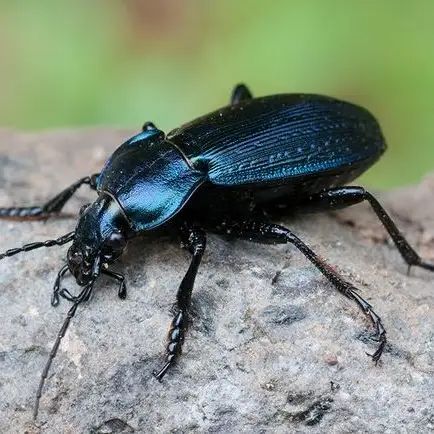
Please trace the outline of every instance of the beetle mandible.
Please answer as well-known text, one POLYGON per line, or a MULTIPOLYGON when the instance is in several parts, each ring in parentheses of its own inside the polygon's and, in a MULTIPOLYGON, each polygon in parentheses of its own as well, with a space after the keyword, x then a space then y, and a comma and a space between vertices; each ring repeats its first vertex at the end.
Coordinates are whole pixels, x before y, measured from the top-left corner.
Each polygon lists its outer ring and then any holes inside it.
POLYGON ((90 298, 96 281, 101 274, 109 276, 119 284, 119 298, 126 298, 126 287, 123 275, 110 270, 109 265, 118 259, 130 239, 145 232, 157 229, 178 228, 183 244, 192 254, 191 263, 179 287, 176 298, 176 311, 170 327, 165 362, 154 374, 159 381, 179 357, 189 319, 189 310, 194 282, 205 248, 207 231, 261 243, 291 243, 344 295, 355 302, 373 323, 379 346, 372 356, 375 363, 379 360, 386 344, 386 332, 381 320, 368 302, 361 297, 354 286, 342 277, 289 229, 271 222, 268 216, 286 209, 315 211, 337 209, 367 201, 388 232, 408 266, 418 266, 434 272, 434 264, 423 261, 402 235, 380 203, 364 188, 357 186, 345 186, 376 162, 387 147, 376 119, 364 108, 329 97, 309 94, 285 94, 254 98, 246 86, 240 84, 235 87, 229 105, 186 124, 166 135, 150 122, 145 123, 141 132, 121 145, 108 160, 100 173, 82 178, 41 206, 0 208, 0 218, 17 218, 21 219, 46 218, 58 214, 80 186, 87 184, 99 194, 94 203, 82 207, 75 230, 57 239, 27 244, 0 254, 0 259, 42 247, 60 246, 72 242, 67 255, 67 263, 59 271, 54 285, 51 303, 56 307, 62 297, 72 303, 42 373, 37 391, 34 412, 36 418, 44 383, 61 341, 79 305, 90 298), (75 295, 60 286, 66 273, 72 273, 81 290, 75 295))

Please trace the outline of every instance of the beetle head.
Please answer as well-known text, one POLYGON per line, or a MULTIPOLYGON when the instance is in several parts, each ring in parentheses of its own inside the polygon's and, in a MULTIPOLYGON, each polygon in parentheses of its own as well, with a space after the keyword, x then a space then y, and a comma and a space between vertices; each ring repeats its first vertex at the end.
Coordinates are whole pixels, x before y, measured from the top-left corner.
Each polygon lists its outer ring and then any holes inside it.
POLYGON ((80 246, 75 243, 69 248, 67 255, 68 268, 80 286, 84 286, 90 283, 92 280, 93 271, 97 256, 93 253, 91 247, 84 245, 85 246, 80 246))
POLYGON ((100 196, 97 201, 90 205, 82 208, 81 214, 75 231, 75 235, 73 243, 69 249, 67 256, 68 268, 80 286, 87 285, 99 275, 101 266, 105 266, 119 258, 123 252, 127 243, 126 236, 122 226, 125 220, 121 214, 118 205, 108 196, 100 196))

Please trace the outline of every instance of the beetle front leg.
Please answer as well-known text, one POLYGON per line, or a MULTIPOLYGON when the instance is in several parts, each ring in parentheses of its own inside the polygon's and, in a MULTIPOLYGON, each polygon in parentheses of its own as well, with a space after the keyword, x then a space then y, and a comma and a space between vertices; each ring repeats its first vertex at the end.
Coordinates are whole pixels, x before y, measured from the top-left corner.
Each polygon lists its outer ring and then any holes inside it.
POLYGON ((206 247, 206 236, 203 230, 196 227, 184 227, 180 230, 183 241, 183 245, 189 250, 192 255, 191 263, 178 289, 175 309, 175 314, 170 326, 168 337, 168 343, 166 349, 166 361, 163 367, 158 371, 153 372, 154 375, 160 382, 170 366, 174 364, 181 353, 182 346, 189 319, 189 311, 191 303, 191 297, 195 279, 206 247))
POLYGON ((358 290, 355 286, 345 280, 327 263, 290 230, 280 225, 260 222, 245 221, 243 222, 227 222, 222 224, 219 229, 220 232, 225 233, 231 237, 238 238, 260 243, 271 244, 276 244, 291 243, 308 259, 312 262, 321 273, 344 295, 348 298, 354 301, 369 318, 375 328, 376 338, 379 342, 378 347, 374 354, 370 355, 376 364, 381 356, 387 342, 385 329, 380 318, 374 311, 371 305, 359 295, 358 290))
POLYGON ((60 287, 62 279, 64 276, 69 270, 69 268, 67 264, 60 269, 56 278, 55 283, 53 289, 53 293, 51 299, 51 305, 56 308, 59 304, 60 298, 59 300, 59 295, 61 291, 61 287, 60 287))
POLYGON ((426 269, 430 271, 434 271, 434 264, 423 261, 421 258, 411 246, 396 226, 391 218, 375 197, 362 187, 354 186, 348 186, 329 189, 320 193, 315 194, 309 197, 310 198, 300 205, 312 210, 334 209, 338 209, 353 205, 364 201, 368 202, 383 225, 389 234, 402 257, 407 264, 410 270, 411 266, 417 266, 426 269))
POLYGON ((96 180, 99 174, 95 174, 93 175, 82 178, 58 194, 42 206, 18 207, 8 207, 0 208, 0 218, 26 220, 47 218, 60 212, 66 203, 81 186, 85 184, 89 185, 92 189, 96 190, 96 180))
POLYGON ((102 268, 101 273, 110 277, 117 281, 119 284, 118 293, 118 297, 123 300, 127 297, 127 292, 124 275, 112 271, 107 269, 103 269, 102 268))

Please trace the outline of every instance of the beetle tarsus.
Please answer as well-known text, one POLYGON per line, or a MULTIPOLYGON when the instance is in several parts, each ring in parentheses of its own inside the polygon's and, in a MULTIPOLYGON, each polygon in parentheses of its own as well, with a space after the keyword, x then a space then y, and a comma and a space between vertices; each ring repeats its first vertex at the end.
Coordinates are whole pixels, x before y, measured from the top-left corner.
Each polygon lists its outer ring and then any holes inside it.
POLYGON ((61 281, 63 277, 69 270, 68 266, 66 263, 59 271, 57 276, 55 282, 53 289, 53 293, 51 299, 51 304, 54 308, 58 306, 60 301, 59 296, 61 281))
POLYGON ((343 286, 342 293, 349 298, 355 301, 366 315, 368 316, 372 323, 375 329, 376 333, 375 339, 379 344, 377 349, 373 355, 369 354, 372 358, 376 365, 377 364, 382 354, 384 349, 387 342, 386 331, 382 323, 381 319, 375 312, 370 304, 359 295, 356 288, 347 282, 345 282, 343 286))
POLYGON ((118 296, 121 300, 125 300, 127 296, 127 291, 125 283, 121 283, 118 292, 118 296))
POLYGON ((166 352, 165 363, 163 367, 156 373, 154 371, 154 375, 160 382, 164 376, 171 365, 173 365, 181 353, 182 351, 182 346, 188 321, 188 316, 186 311, 178 311, 172 321, 168 334, 168 342, 166 348, 166 352))
POLYGON ((377 349, 374 354, 366 353, 373 361, 376 366, 377 366, 382 355, 386 344, 387 342, 385 338, 381 340, 378 348, 377 349))
POLYGON ((382 331, 377 331, 376 336, 376 341, 380 343, 377 349, 374 353, 375 354, 366 353, 367 355, 371 357, 375 364, 376 365, 377 365, 382 355, 384 350, 387 343, 386 334, 386 333, 383 327, 382 331))
POLYGON ((268 223, 251 221, 229 223, 225 221, 225 232, 232 237, 237 238, 245 239, 250 241, 269 244, 286 243, 291 243, 308 259, 313 263, 316 267, 342 294, 356 302, 361 309, 370 319, 376 331, 377 336, 380 342, 379 347, 373 355, 373 359, 376 363, 380 358, 387 341, 386 338, 386 332, 380 318, 374 311, 371 305, 358 294, 357 289, 353 285, 346 281, 327 263, 322 259, 309 247, 304 242, 288 229, 280 225, 268 223))
POLYGON ((110 277, 117 281, 119 285, 118 292, 118 297, 122 300, 126 298, 127 294, 127 290, 125 282, 125 278, 122 274, 105 269, 101 269, 101 273, 110 277))
POLYGON ((206 236, 203 230, 196 227, 191 227, 183 226, 181 229, 182 245, 189 250, 192 255, 190 266, 181 283, 177 293, 176 312, 170 326, 168 336, 168 342, 166 348, 165 364, 155 375, 157 379, 161 380, 171 365, 173 365, 181 353, 185 334, 188 324, 188 313, 191 303, 191 296, 199 266, 206 246, 206 236))

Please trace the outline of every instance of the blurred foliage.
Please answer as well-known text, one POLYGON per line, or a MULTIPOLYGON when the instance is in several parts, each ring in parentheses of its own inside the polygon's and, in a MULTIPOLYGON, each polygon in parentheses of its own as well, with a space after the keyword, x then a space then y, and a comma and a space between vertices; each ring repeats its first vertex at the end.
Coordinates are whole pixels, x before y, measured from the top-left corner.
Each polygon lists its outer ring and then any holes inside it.
POLYGON ((0 0, 0 125, 29 129, 101 124, 139 128, 145 120, 151 120, 166 131, 183 122, 227 103, 232 86, 239 81, 247 83, 256 95, 284 92, 312 92, 332 95, 366 106, 380 119, 390 150, 362 180, 376 188, 415 182, 434 167, 434 1, 376 0, 246 1, 166 0, 150 1, 128 0, 93 0, 20 2, 0 0))

